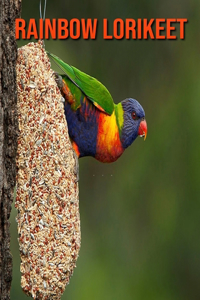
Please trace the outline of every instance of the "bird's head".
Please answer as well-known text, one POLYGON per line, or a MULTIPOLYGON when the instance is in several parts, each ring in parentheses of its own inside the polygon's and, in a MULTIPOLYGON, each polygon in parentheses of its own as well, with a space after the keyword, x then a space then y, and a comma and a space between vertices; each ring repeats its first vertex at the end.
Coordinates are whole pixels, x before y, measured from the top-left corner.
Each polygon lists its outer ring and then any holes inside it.
POLYGON ((131 98, 127 98, 121 102, 124 113, 124 121, 122 129, 121 138, 121 140, 123 148, 126 148, 131 145, 133 141, 138 137, 136 136, 144 137, 144 141, 146 139, 147 133, 147 124, 145 118, 145 113, 143 108, 137 100, 131 98))

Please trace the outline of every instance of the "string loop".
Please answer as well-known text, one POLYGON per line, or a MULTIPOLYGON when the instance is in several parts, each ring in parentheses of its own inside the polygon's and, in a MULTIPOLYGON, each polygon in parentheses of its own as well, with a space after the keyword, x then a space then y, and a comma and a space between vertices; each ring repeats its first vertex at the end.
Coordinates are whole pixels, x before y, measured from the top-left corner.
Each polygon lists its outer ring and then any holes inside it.
POLYGON ((43 14, 42 16, 42 0, 40 0, 39 10, 40 12, 40 19, 41 19, 45 20, 46 8, 46 6, 47 0, 44 1, 44 5, 43 14))

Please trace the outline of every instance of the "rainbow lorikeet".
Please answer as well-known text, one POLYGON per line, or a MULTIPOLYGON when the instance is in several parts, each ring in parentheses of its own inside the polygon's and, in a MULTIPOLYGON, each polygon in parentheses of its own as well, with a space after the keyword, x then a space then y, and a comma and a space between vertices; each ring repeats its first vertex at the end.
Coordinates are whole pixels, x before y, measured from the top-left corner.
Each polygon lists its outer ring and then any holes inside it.
POLYGON ((68 65, 55 55, 48 53, 62 70, 64 71, 64 75, 57 75, 57 83, 65 99, 64 109, 68 127, 69 135, 71 139, 73 147, 78 157, 91 156, 102 162, 112 162, 117 160, 127 147, 131 145, 138 135, 146 138, 147 132, 147 124, 145 118, 145 114, 144 110, 137 100, 130 98, 125 99, 121 103, 115 104, 109 92, 104 85, 94 78, 86 74, 74 67, 68 65))

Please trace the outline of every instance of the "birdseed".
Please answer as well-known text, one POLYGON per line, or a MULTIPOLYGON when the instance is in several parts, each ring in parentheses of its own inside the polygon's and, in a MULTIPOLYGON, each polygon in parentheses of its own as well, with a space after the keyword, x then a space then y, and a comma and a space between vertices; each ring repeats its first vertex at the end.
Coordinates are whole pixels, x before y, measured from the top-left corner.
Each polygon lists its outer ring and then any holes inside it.
POLYGON ((80 247, 80 226, 79 205, 77 175, 75 171, 75 160, 68 134, 67 123, 64 115, 63 100, 54 78, 53 72, 50 67, 50 63, 45 51, 42 46, 42 42, 29 44, 18 49, 17 72, 18 100, 18 114, 19 130, 17 160, 17 193, 15 206, 19 212, 17 217, 21 263, 20 269, 21 273, 21 286, 25 293, 35 299, 60 299, 71 276, 75 267, 80 247))

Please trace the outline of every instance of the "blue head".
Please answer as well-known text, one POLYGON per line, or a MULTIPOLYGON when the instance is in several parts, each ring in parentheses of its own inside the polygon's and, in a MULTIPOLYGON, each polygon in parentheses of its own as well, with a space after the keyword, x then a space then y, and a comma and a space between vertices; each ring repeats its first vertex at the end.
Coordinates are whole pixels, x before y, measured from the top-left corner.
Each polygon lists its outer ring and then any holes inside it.
POLYGON ((147 124, 145 118, 145 113, 143 108, 137 100, 131 98, 127 98, 121 102, 124 112, 124 121, 122 129, 121 138, 121 140, 123 148, 126 148, 131 145, 138 135, 143 137, 146 138, 147 132, 147 124))

